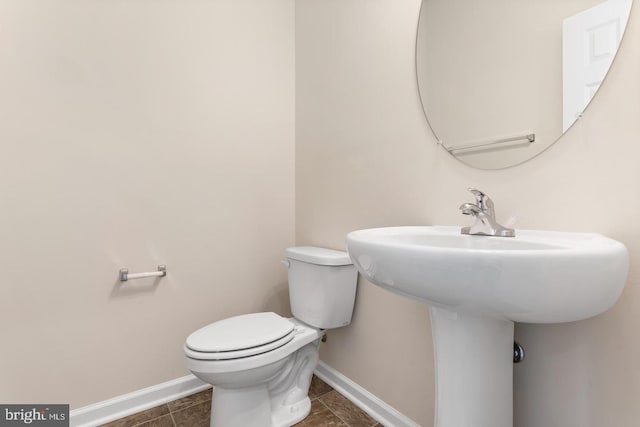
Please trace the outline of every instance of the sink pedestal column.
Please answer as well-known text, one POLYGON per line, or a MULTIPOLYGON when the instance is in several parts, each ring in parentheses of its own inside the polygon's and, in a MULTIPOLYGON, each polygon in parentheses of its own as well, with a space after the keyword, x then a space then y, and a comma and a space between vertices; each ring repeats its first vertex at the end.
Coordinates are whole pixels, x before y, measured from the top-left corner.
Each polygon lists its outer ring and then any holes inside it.
POLYGON ((435 427, 513 427, 513 354, 514 322, 480 316, 432 306, 430 310, 434 345, 436 394, 435 417, 435 427))

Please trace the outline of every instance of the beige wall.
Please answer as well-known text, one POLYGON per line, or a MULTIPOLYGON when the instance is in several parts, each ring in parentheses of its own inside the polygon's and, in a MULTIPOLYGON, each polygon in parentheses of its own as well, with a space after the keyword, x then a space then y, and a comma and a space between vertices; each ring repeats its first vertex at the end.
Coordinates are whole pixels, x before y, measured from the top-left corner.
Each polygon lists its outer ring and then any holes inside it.
MULTIPOLYGON (((489 193, 495 199, 499 220, 514 219, 518 228, 600 232, 626 243, 632 259, 629 282, 621 299, 612 310, 591 320, 555 326, 516 325, 516 337, 527 349, 527 360, 515 370, 516 427, 576 427, 635 426, 640 418, 640 371, 637 360, 640 344, 637 335, 640 300, 638 266, 640 259, 640 227, 637 220, 640 209, 640 170, 638 166, 640 121, 640 9, 634 8, 619 60, 583 119, 549 150, 526 164, 502 171, 480 171, 461 164, 436 146, 422 115, 414 75, 414 40, 420 0, 297 0, 296 5, 296 242, 344 248, 344 234, 357 228, 413 224, 466 224, 469 219, 458 214, 459 203, 471 200, 465 188, 473 184, 489 193)), ((330 333, 321 359, 425 426, 433 425, 433 361, 427 308, 361 281, 353 325, 330 333)))
POLYGON ((0 256, 2 291, 0 298, 0 403, 49 402, 69 403, 75 408, 185 375, 182 346, 187 335, 202 325, 230 315, 268 309, 287 314, 286 274, 278 261, 294 239, 294 1, 70 0, 0 0, 0 256), (133 281, 122 285, 115 281, 119 267, 128 267, 132 272, 153 270, 159 264, 167 264, 169 276, 159 281, 133 281))

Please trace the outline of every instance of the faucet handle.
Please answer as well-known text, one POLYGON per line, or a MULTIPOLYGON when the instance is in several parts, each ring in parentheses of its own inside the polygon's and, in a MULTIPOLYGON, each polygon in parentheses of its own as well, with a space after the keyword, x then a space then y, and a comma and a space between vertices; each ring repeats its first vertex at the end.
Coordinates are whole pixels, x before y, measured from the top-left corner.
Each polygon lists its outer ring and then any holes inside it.
POLYGON ((476 199, 477 205, 480 209, 491 217, 495 218, 495 211, 493 202, 491 198, 485 193, 480 190, 470 187, 467 189, 474 195, 476 199))

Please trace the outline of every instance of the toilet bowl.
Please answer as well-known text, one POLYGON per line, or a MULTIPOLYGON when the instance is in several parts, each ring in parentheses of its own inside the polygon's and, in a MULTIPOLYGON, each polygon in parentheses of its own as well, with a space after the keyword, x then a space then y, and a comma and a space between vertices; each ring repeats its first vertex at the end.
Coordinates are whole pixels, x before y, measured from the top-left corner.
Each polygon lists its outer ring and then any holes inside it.
POLYGON ((184 346, 186 367, 197 377, 215 387, 212 399, 211 427, 288 427, 304 419, 310 413, 309 385, 318 361, 318 349, 325 329, 345 326, 350 323, 355 297, 357 273, 346 253, 322 248, 300 247, 286 249, 289 272, 290 299, 294 318, 285 318, 270 312, 246 314, 217 321, 194 332, 187 339, 184 346))

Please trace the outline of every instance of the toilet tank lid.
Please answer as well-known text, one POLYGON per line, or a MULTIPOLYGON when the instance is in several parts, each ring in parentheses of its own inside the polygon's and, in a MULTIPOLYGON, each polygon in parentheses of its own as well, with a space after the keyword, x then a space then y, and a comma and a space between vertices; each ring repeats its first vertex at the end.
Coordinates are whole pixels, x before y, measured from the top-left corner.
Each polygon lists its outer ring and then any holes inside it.
POLYGON ((332 266, 338 266, 351 265, 353 264, 347 252, 318 247, 304 246, 296 247, 287 248, 285 252, 287 258, 304 262, 321 265, 332 266))

